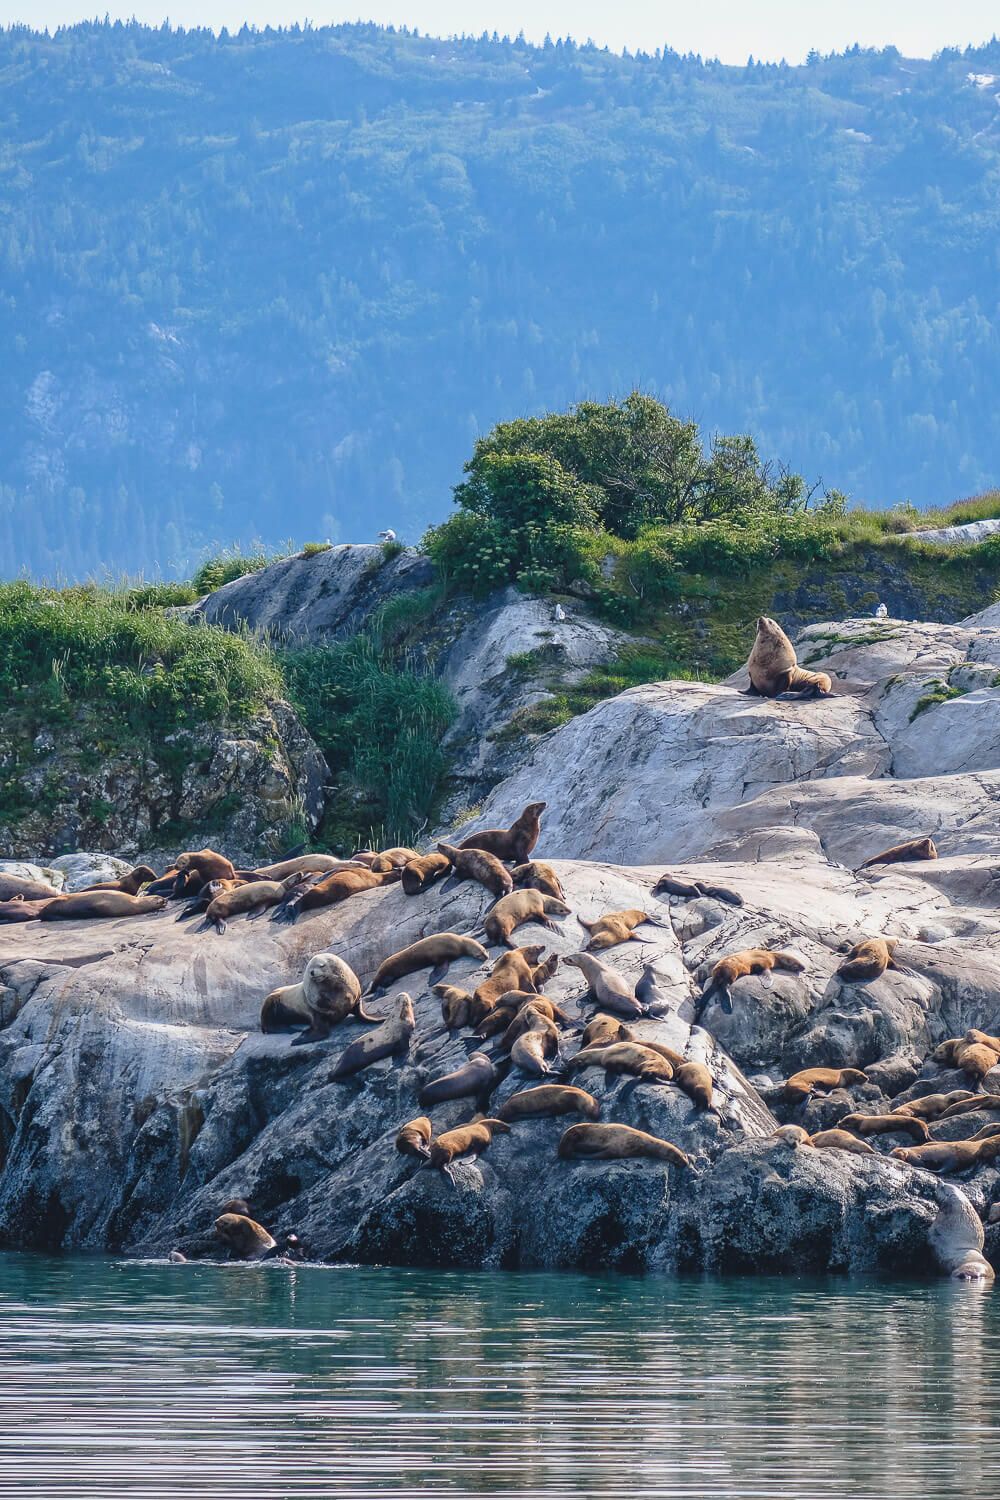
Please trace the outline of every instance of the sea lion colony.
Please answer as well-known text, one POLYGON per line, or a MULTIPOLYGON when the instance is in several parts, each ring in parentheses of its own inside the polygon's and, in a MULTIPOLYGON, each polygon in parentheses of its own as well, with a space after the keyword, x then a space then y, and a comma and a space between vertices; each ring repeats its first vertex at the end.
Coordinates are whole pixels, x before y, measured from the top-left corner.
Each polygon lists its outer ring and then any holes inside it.
MULTIPOLYGON (((192 930, 224 933, 229 918, 286 920, 392 882, 416 898, 443 878, 478 880, 495 898, 476 934, 435 933, 387 957, 363 988, 360 979, 337 954, 315 954, 299 980, 263 996, 260 1028, 266 1032, 302 1028, 292 1045, 326 1041, 345 1020, 372 1027, 340 1052, 330 1078, 349 1079, 378 1061, 407 1055, 416 1023, 409 994, 396 994, 388 1017, 367 1012, 363 997, 377 997, 398 979, 428 971, 426 984, 439 996, 445 1028, 468 1032, 473 1050, 464 1066, 425 1080, 414 1103, 426 1108, 461 1098, 473 1112, 465 1123, 438 1132, 429 1113, 401 1121, 394 1144, 415 1169, 438 1169, 454 1182, 454 1162, 489 1151, 495 1136, 512 1134, 521 1120, 578 1115, 586 1122, 563 1128, 554 1144, 558 1158, 606 1161, 646 1156, 695 1173, 698 1169, 683 1147, 622 1123, 599 1120, 601 1105, 579 1076, 592 1067, 655 1087, 680 1089, 698 1110, 719 1109, 717 1084, 705 1064, 635 1035, 625 1022, 663 1013, 666 1003, 649 964, 637 985, 596 952, 642 939, 636 929, 649 922, 668 926, 664 909, 605 912, 586 919, 572 912, 555 869, 531 856, 540 835, 543 802, 529 804, 509 829, 491 829, 424 852, 401 848, 360 851, 345 861, 328 855, 294 854, 274 865, 240 870, 215 850, 186 851, 159 877, 147 866, 73 894, 54 894, 39 883, 0 873, 0 921, 113 919, 163 909, 173 900, 186 903, 176 920, 204 919, 192 930), (578 970, 594 1012, 576 1019, 543 992, 560 961, 540 944, 516 946, 515 929, 528 922, 555 929, 573 917, 583 930, 581 951, 563 956, 564 966, 578 970), (502 950, 472 992, 443 981, 454 959, 490 960, 481 939, 502 950), (490 1096, 514 1069, 522 1086, 493 1109, 490 1096)), ((972 1029, 939 1045, 932 1058, 942 1066, 961 1069, 975 1087, 906 1099, 881 1114, 867 1114, 847 1092, 866 1081, 864 1070, 815 1067, 801 1070, 778 1087, 771 1107, 799 1110, 816 1097, 842 1091, 846 1106, 835 1127, 811 1133, 787 1120, 775 1132, 776 1142, 788 1147, 876 1154, 869 1137, 904 1137, 908 1143, 885 1149, 910 1169, 942 1173, 971 1170, 1000 1153, 1000 1125, 987 1125, 959 1140, 935 1141, 933 1131, 956 1116, 1000 1109, 999 1097, 973 1091, 1000 1060, 1000 1038, 972 1029)), ((780 628, 762 618, 750 664, 752 690, 762 696, 812 696, 833 690, 827 674, 802 672, 780 628)), ((807 967, 799 957, 774 946, 727 952, 708 969, 699 1015, 714 1001, 732 1013, 737 981, 757 974, 767 986, 776 970, 798 975, 807 967)), ((890 969, 909 974, 895 958, 896 940, 872 936, 850 946, 837 974, 844 983, 870 983, 890 969)), ((225 1204, 214 1233, 237 1259, 284 1254, 262 1225, 225 1204)), ((683 901, 706 897, 740 908, 745 899, 735 891, 664 874, 649 894, 683 901)), ((873 855, 858 868, 938 856, 932 840, 922 837, 873 855)))

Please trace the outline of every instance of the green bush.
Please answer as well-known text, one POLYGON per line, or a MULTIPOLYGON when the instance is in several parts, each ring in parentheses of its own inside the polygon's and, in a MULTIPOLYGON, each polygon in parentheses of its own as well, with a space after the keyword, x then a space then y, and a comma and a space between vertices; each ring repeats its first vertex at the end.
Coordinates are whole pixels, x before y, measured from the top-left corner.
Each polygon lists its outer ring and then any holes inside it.
POLYGON ((272 552, 260 545, 248 553, 244 553, 236 546, 204 561, 194 574, 192 584, 198 597, 211 592, 247 574, 259 571, 271 563, 289 555, 289 550, 272 552))
POLYGON ((302 555, 307 558, 323 553, 331 549, 331 543, 327 542, 306 542, 302 549, 302 555))

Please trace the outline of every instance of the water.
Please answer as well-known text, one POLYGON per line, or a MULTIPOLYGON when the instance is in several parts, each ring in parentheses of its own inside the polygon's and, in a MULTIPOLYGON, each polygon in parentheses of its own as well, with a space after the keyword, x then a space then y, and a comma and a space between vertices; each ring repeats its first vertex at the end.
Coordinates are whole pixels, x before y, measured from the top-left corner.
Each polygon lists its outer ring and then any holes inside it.
POLYGON ((624 1497, 897 1500, 962 1500, 1000 1495, 1000 1293, 964 1287, 765 1278, 717 1281, 307 1268, 171 1265, 0 1255, 0 1495, 60 1497, 340 1497, 624 1497))

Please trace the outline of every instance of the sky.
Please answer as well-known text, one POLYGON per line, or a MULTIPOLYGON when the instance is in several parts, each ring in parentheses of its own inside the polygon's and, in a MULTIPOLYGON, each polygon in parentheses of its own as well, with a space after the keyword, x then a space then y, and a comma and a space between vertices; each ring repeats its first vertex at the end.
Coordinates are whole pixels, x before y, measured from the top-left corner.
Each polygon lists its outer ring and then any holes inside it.
POLYGON ((663 45, 742 65, 751 53, 757 60, 801 62, 812 47, 824 53, 858 43, 864 46, 896 45, 907 56, 928 56, 943 47, 982 43, 1000 29, 1000 9, 995 0, 809 0, 633 0, 459 0, 285 0, 131 0, 123 5, 103 0, 0 0, 0 25, 17 21, 52 28, 104 13, 159 25, 166 16, 175 24, 238 28, 244 22, 278 25, 310 18, 315 25, 360 19, 411 26, 434 35, 494 31, 516 35, 521 29, 531 41, 570 35, 580 42, 589 38, 617 50, 652 50, 663 45))

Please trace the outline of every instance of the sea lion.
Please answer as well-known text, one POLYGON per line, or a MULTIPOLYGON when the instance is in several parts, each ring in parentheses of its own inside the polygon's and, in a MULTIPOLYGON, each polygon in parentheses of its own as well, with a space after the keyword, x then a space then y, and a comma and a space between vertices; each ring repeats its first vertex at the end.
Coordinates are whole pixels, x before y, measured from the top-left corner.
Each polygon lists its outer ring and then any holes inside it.
POLYGON ((685 1065, 684 1056, 668 1045, 639 1036, 628 1027, 622 1026, 619 1040, 626 1041, 632 1041, 655 1052, 669 1062, 674 1070, 676 1082, 677 1070, 685 1065))
POLYGON ((495 1133, 511 1134, 510 1125, 499 1119, 486 1117, 478 1119, 443 1133, 434 1139, 430 1148, 428 1166, 440 1169, 454 1182, 450 1166, 459 1157, 479 1154, 489 1146, 495 1133))
POLYGON ((132 895, 138 894, 141 888, 157 880, 156 872, 147 865, 142 865, 134 868, 126 874, 114 880, 94 883, 86 887, 85 891, 108 890, 116 890, 132 895))
POLYGON ((535 965, 532 974, 532 982, 536 991, 541 992, 545 989, 546 985, 557 973, 561 957, 555 952, 542 962, 535 965))
POLYGON ((889 968, 906 975, 912 975, 912 971, 895 961, 894 955, 899 939, 868 938, 853 946, 836 971, 836 976, 849 983, 865 983, 878 978, 889 968))
POLYGON ((450 1030, 460 1029, 469 1026, 469 1008, 473 998, 470 992, 455 986, 443 983, 433 985, 433 990, 441 999, 442 1018, 446 1028, 450 1030))
POLYGON ((220 935, 225 933, 229 919, 244 912, 249 919, 280 903, 299 880, 298 874, 294 873, 282 880, 262 880, 243 883, 214 895, 205 912, 205 925, 214 926, 220 935))
POLYGON ((489 958, 487 950, 474 938, 450 932, 431 934, 395 953, 381 963, 365 994, 372 996, 382 993, 396 980, 425 968, 430 968, 429 984, 433 985, 443 979, 449 965, 458 958, 467 957, 483 961, 489 958))
POLYGON ((196 914, 205 913, 216 897, 226 892, 235 890, 248 883, 240 877, 229 880, 212 880, 203 885, 196 895, 181 910, 175 920, 179 923, 188 920, 196 914))
POLYGON ((498 1079, 497 1072, 490 1058, 483 1052, 473 1052, 463 1066, 427 1083, 420 1089, 418 1096, 420 1104, 432 1105, 456 1098, 471 1096, 488 1096, 498 1079))
POLYGON ((622 1124, 587 1123, 570 1126, 562 1135, 558 1148, 558 1156, 563 1159, 619 1160, 634 1157, 647 1157, 668 1162, 675 1166, 691 1167, 692 1163, 686 1154, 673 1144, 644 1132, 622 1124))
POLYGON ((671 1008, 668 995, 660 988, 654 963, 650 962, 645 965, 640 979, 635 987, 635 999, 651 1013, 662 1014, 671 1008))
POLYGON ((1000 1054, 1000 1038, 975 1028, 970 1028, 965 1034, 966 1042, 982 1045, 1000 1054))
POLYGON ((462 841, 459 847, 463 849, 478 849, 486 851, 502 861, 520 866, 527 861, 539 838, 541 815, 547 804, 543 801, 528 804, 515 821, 508 829, 487 829, 469 836, 462 841))
POLYGON ((922 860, 938 859, 938 852, 932 838, 924 837, 904 842, 886 849, 864 861, 857 869, 856 873, 876 864, 886 864, 922 860))
POLYGON ((563 957, 563 962, 568 966, 578 968, 587 982, 589 996, 599 1004, 628 1019, 637 1019, 647 1014, 648 1010, 635 996, 633 987, 620 972, 589 953, 581 952, 563 957))
POLYGON ((983 1225, 970 1200, 957 1186, 938 1180, 935 1184, 935 1196, 940 1209, 927 1237, 939 1264, 951 1279, 982 1284, 993 1283, 995 1271, 982 1253, 985 1241, 983 1225))
POLYGON ((451 862, 448 856, 438 851, 433 851, 423 856, 418 856, 405 864, 402 869, 401 878, 402 889, 406 895, 411 896, 419 894, 426 890, 451 869, 451 862))
MULTIPOLYGON (((988 1094, 970 1094, 964 1099, 957 1099, 940 1112, 937 1118, 946 1119, 955 1117, 968 1113, 982 1111, 989 1112, 1000 1111, 1000 1096, 988 1094)), ((932 1097, 947 1098, 946 1094, 932 1097)))
POLYGON ((793 645, 779 624, 769 617, 762 616, 757 619, 757 634, 747 665, 750 682, 749 688, 742 690, 746 695, 773 698, 789 695, 805 698, 830 695, 832 691, 832 680, 826 672, 812 672, 799 667, 793 645))
POLYGON ((514 891, 498 900, 484 918, 484 930, 491 944, 513 947, 517 946, 511 939, 512 931, 527 922, 535 922, 553 931, 559 931, 557 924, 551 920, 552 914, 565 916, 570 914, 570 907, 561 899, 545 895, 533 888, 514 891))
POLYGON ((217 1215, 230 1214, 237 1214, 251 1219, 255 1217, 254 1213, 248 1200, 241 1198, 232 1198, 221 1204, 217 1211, 217 1215))
POLYGON ((40 901, 49 900, 62 893, 46 883, 0 872, 0 901, 8 901, 21 898, 26 901, 40 901))
POLYGON ((0 902, 0 923, 21 923, 29 921, 38 920, 41 912, 53 899, 59 899, 53 891, 47 898, 40 900, 27 900, 19 896, 0 902))
POLYGON ((585 952, 601 951, 631 940, 639 942, 644 941, 636 935, 635 928, 646 923, 663 926, 662 921, 640 909, 630 909, 606 914, 591 922, 579 916, 580 924, 591 933, 585 952))
POLYGON ((892 1109, 892 1113, 913 1115, 928 1121, 932 1121, 944 1116, 951 1106, 961 1101, 973 1100, 982 1097, 965 1090, 955 1090, 945 1093, 930 1093, 909 1101, 892 1109))
POLYGON ((541 1013, 528 1007, 525 1012, 527 1019, 522 1030, 513 1041, 510 1050, 510 1058, 513 1065, 521 1071, 533 1076, 546 1077, 553 1071, 549 1061, 559 1055, 559 1033, 553 1022, 541 1013))
POLYGON ((515 1000, 516 1008, 498 1045, 498 1053, 507 1053, 520 1035, 532 1025, 534 1016, 539 1016, 551 1023, 573 1024, 570 1017, 553 1001, 547 997, 534 995, 529 992, 513 992, 512 997, 504 996, 495 1009, 486 1019, 480 1032, 491 1022, 498 1011, 502 1014, 509 1014, 508 997, 515 1000))
POLYGON ((582 1047, 586 1047, 611 1044, 618 1041, 635 1040, 633 1032, 618 1018, 598 1013, 585 1027, 582 1036, 582 1047))
POLYGON ((803 1127, 796 1125, 784 1125, 775 1129, 767 1139, 776 1140, 794 1148, 801 1147, 812 1147, 812 1140, 808 1133, 803 1127))
POLYGON ((341 869, 323 877, 314 884, 294 887, 275 910, 274 920, 293 923, 301 912, 317 909, 342 902, 360 892, 396 882, 400 879, 400 870, 395 867, 379 872, 359 865, 355 868, 341 869))
POLYGON ((489 973, 475 989, 470 1010, 470 1019, 473 1025, 479 1026, 504 994, 514 991, 534 991, 533 972, 544 950, 543 945, 528 945, 503 952, 493 965, 489 973))
POLYGON ((406 865, 419 857, 418 851, 407 847, 398 846, 378 852, 371 861, 369 867, 375 873, 385 874, 395 870, 401 871, 406 865))
POLYGON ((712 1105, 714 1082, 710 1071, 706 1066, 695 1061, 687 1061, 674 1068, 674 1081, 698 1108, 709 1109, 712 1105))
POLYGON ((766 974, 776 969, 797 974, 803 972, 806 966, 803 961, 794 954, 777 950, 754 948, 741 951, 718 960, 711 969, 708 982, 702 994, 701 1001, 703 1007, 717 994, 723 1012, 732 1013, 733 1009, 731 986, 740 978, 752 975, 766 974))
POLYGON ((673 1068, 670 1062, 657 1052, 637 1042, 620 1042, 601 1046, 582 1048, 568 1063, 568 1072, 591 1066, 597 1066, 612 1074, 627 1073, 649 1082, 664 1083, 673 1079, 673 1068))
POLYGON ((67 921, 100 918, 116 918, 146 914, 162 910, 167 903, 164 896, 133 896, 119 891, 83 891, 49 901, 40 909, 39 918, 43 921, 63 920, 67 921))
POLYGON ((738 907, 744 906, 744 898, 737 892, 728 887, 719 886, 700 880, 687 880, 667 874, 662 874, 652 888, 653 896, 662 893, 679 896, 685 899, 709 898, 738 907))
POLYGON ((447 857, 454 868, 454 873, 457 879, 471 879, 477 881, 498 898, 509 894, 514 889, 510 873, 497 857, 486 851, 475 848, 465 849, 441 842, 437 846, 441 854, 447 857))
POLYGON ((958 1068, 968 1073, 979 1081, 1000 1061, 1000 1054, 991 1047, 979 1042, 970 1042, 966 1036, 950 1039, 938 1045, 931 1054, 932 1060, 940 1064, 958 1068))
POLYGON ((854 1084, 867 1081, 867 1074, 862 1070, 850 1068, 838 1069, 817 1067, 801 1070, 793 1075, 783 1084, 783 1096, 788 1103, 797 1103, 809 1098, 814 1092, 827 1092, 839 1087, 848 1087, 854 1084))
POLYGON ((352 862, 324 853, 313 853, 291 857, 275 863, 248 871, 236 872, 249 879, 258 880, 282 880, 296 872, 301 875, 312 874, 329 874, 339 870, 352 868, 352 862))
POLYGON ((866 1155, 878 1155, 879 1153, 865 1142, 846 1130, 836 1129, 828 1129, 810 1135, 810 1144, 817 1149, 840 1149, 853 1154, 866 1155))
POLYGON ((187 892, 195 879, 200 886, 213 879, 236 879, 236 871, 230 860, 213 850, 206 848, 199 851, 186 851, 177 857, 175 864, 178 873, 175 879, 174 895, 178 895, 187 892))
POLYGON ((244 1260, 261 1259, 277 1248, 277 1243, 267 1230, 255 1220, 239 1213, 223 1213, 213 1222, 216 1232, 234 1256, 244 1260))
POLYGON ((329 1081, 339 1081, 351 1076, 384 1058, 401 1056, 408 1052, 415 1025, 415 1015, 411 997, 403 991, 396 997, 394 1014, 374 1029, 346 1047, 328 1076, 329 1081))
POLYGON ((994 1160, 1000 1153, 1000 1134, 981 1139, 939 1142, 907 1148, 900 1147, 893 1150, 891 1156, 910 1165, 938 1173, 958 1171, 977 1166, 982 1162, 994 1160))
POLYGON ((559 1084, 543 1084, 514 1094, 505 1103, 498 1112, 500 1118, 509 1122, 523 1119, 556 1116, 579 1112, 591 1120, 599 1118, 601 1105, 594 1096, 583 1089, 559 1084))
POLYGON ((289 1026, 307 1024, 309 1028, 302 1041, 322 1040, 328 1036, 333 1027, 349 1017, 368 1024, 378 1024, 381 1018, 367 1014, 362 1006, 360 981, 348 964, 336 954, 321 952, 308 959, 300 983, 274 989, 263 1001, 261 1013, 261 1030, 266 1033, 285 1029, 289 1026))
POLYGON ((853 1112, 843 1117, 837 1122, 838 1128, 862 1137, 881 1134, 906 1133, 919 1143, 927 1143, 930 1139, 930 1134, 926 1122, 914 1115, 892 1114, 869 1115, 862 1112, 853 1112))
POLYGON ((561 900, 565 899, 564 889, 552 865, 542 861, 529 861, 515 867, 511 873, 515 888, 533 889, 561 900))
POLYGON ((421 1116, 410 1121, 400 1129, 395 1139, 395 1147, 398 1152, 416 1156, 425 1160, 429 1158, 433 1127, 429 1118, 421 1116))

